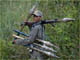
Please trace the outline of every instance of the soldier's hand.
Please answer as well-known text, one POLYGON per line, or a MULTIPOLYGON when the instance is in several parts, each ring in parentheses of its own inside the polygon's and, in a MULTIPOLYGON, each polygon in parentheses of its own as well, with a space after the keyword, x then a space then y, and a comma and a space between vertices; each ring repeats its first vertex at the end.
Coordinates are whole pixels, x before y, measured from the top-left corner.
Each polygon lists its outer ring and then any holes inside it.
POLYGON ((23 21, 20 26, 24 26, 25 24, 23 21))
POLYGON ((25 26, 26 25, 28 21, 27 20, 23 20, 25 21, 21 23, 21 26, 25 26))

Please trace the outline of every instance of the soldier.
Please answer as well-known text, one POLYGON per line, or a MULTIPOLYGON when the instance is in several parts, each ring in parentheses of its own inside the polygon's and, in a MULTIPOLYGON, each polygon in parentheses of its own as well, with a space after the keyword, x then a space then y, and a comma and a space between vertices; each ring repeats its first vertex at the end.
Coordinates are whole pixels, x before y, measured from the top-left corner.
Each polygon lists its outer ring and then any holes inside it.
MULTIPOLYGON (((42 18, 42 12, 38 10, 37 10, 32 14, 33 15, 33 22, 26 21, 24 22, 24 25, 26 25, 29 26, 30 29, 30 34, 28 38, 25 39, 17 39, 14 41, 14 43, 19 45, 23 45, 24 46, 28 45, 28 44, 33 44, 33 43, 41 44, 41 43, 37 42, 36 39, 46 40, 44 39, 44 24, 48 24, 48 23, 51 24, 51 23, 56 23, 56 22, 69 22, 69 21, 74 21, 74 19, 71 18, 65 18, 60 21, 58 21, 58 19, 55 19, 55 20, 43 20, 42 22, 41 19, 42 18)), ((32 51, 31 56, 30 58, 31 60, 47 60, 48 56, 46 56, 43 53, 39 53, 39 52, 35 51, 34 50, 32 51), (47 58, 46 57, 47 57, 47 58)), ((44 49, 37 46, 32 46, 42 50, 44 49)), ((42 44, 43 45, 43 44, 42 44)))
MULTIPOLYGON (((17 39, 15 42, 15 44, 22 45, 33 44, 34 42, 39 43, 35 41, 37 40, 35 39, 40 39, 44 40, 44 28, 42 24, 39 23, 41 23, 42 13, 41 11, 37 10, 33 13, 33 22, 35 23, 31 23, 27 21, 26 20, 25 25, 27 25, 32 28, 30 30, 30 35, 27 39, 21 40, 23 39, 17 39)), ((32 60, 45 60, 45 58, 44 54, 38 52, 33 50, 31 54, 30 60, 31 59, 32 60)), ((35 46, 36 47, 42 49, 42 48, 35 46)))

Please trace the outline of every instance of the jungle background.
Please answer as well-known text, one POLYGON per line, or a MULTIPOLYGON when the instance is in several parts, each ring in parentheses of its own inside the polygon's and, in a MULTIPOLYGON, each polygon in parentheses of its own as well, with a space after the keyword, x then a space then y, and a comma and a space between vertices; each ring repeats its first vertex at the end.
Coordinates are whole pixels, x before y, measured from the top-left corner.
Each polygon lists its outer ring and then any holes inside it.
MULTIPOLYGON (((38 9, 42 11, 43 13, 43 20, 48 20, 53 19, 53 20, 57 18, 57 19, 61 19, 65 17, 67 17, 74 18, 75 20, 74 22, 62 23, 54 23, 54 27, 53 27, 49 24, 45 25, 45 29, 46 39, 47 40, 60 47, 59 48, 59 49, 57 53, 56 53, 60 58, 61 59, 54 58, 50 58, 47 60, 80 60, 79 54, 80 54, 79 50, 80 46, 79 41, 80 43, 80 27, 79 29, 80 23, 80 2, 79 0, 0 0, 0 60, 28 60, 28 58, 27 53, 28 55, 27 49, 26 47, 13 45, 12 42, 13 39, 12 34, 14 34, 13 30, 16 29, 20 30, 20 25, 24 20, 25 19, 26 19, 29 12, 29 11, 35 3, 37 1, 39 6, 38 5, 38 9)), ((23 31, 23 32, 28 33, 29 33, 29 31, 27 27, 25 27, 23 31)), ((33 18, 29 19, 32 20, 32 19, 33 18)))

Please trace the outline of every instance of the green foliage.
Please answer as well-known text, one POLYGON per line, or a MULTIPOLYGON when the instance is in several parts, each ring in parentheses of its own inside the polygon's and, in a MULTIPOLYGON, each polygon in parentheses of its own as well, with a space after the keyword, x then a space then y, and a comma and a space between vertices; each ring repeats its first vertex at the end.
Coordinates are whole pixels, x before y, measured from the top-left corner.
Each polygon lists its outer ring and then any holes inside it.
MULTIPOLYGON (((62 60, 66 59, 67 60, 79 60, 79 53, 80 43, 79 45, 80 38, 79 33, 80 35, 80 27, 79 29, 80 23, 80 1, 70 0, 37 0, 39 1, 35 0, 13 0, 15 1, 9 0, 4 0, 0 1, 0 60, 21 60, 19 59, 24 60, 28 60, 27 53, 28 55, 27 49, 25 47, 19 46, 21 47, 12 45, 13 36, 12 38, 13 30, 16 29, 20 29, 20 25, 23 20, 27 18, 26 17, 29 11, 32 6, 36 1, 39 2, 39 7, 37 8, 43 12, 43 20, 48 19, 46 20, 54 19, 58 18, 59 19, 66 17, 70 17, 76 19, 76 21, 75 22, 63 23, 58 23, 54 24, 55 26, 56 27, 52 27, 52 26, 48 24, 49 25, 45 25, 46 30, 45 31, 45 35, 46 33, 49 37, 50 41, 54 44, 55 44, 60 47, 59 52, 56 54, 61 57, 60 59, 62 60)), ((26 28, 25 26, 24 32, 29 33, 27 26, 26 28)), ((54 60, 59 60, 59 59, 55 59, 54 57, 54 60)), ((51 60, 53 60, 52 58, 51 60)))

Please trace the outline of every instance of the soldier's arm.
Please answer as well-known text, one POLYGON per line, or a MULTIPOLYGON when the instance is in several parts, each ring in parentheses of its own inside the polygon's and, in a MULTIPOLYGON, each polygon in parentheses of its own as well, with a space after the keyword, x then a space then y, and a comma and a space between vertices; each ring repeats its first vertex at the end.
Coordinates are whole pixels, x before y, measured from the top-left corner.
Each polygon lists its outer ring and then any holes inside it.
POLYGON ((15 42, 15 44, 20 45, 25 45, 33 43, 36 39, 38 33, 39 27, 37 27, 33 28, 33 29, 30 33, 30 34, 29 38, 23 39, 17 39, 15 42))
POLYGON ((21 26, 27 26, 25 25, 29 26, 33 24, 33 22, 27 21, 23 21, 25 22, 21 23, 21 26))
POLYGON ((30 33, 30 35, 28 39, 29 41, 27 42, 32 43, 36 40, 36 38, 39 32, 39 27, 37 26, 35 27, 34 27, 30 33))

